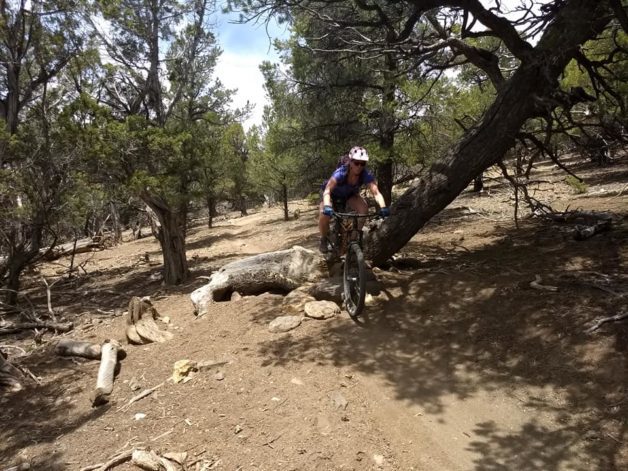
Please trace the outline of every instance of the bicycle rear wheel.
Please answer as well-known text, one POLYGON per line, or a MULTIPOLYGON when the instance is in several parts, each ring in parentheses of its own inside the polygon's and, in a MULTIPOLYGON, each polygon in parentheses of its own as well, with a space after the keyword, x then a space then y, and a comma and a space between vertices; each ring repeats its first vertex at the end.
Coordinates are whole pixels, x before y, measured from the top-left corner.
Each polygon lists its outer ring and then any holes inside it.
POLYGON ((351 317, 358 317, 361 313, 364 307, 365 296, 366 292, 366 277, 364 257, 360 246, 356 243, 351 243, 348 248, 347 253, 345 258, 343 280, 344 301, 346 309, 351 317))

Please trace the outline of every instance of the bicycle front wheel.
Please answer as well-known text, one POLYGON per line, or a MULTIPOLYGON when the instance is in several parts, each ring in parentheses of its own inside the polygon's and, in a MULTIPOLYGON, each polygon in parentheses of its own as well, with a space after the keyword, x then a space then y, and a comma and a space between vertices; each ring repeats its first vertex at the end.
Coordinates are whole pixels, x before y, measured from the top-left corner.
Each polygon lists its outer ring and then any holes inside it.
POLYGON ((359 316, 363 310, 366 292, 366 277, 364 257, 360 246, 356 243, 351 243, 348 248, 345 259, 344 268, 343 285, 345 307, 352 318, 359 316))

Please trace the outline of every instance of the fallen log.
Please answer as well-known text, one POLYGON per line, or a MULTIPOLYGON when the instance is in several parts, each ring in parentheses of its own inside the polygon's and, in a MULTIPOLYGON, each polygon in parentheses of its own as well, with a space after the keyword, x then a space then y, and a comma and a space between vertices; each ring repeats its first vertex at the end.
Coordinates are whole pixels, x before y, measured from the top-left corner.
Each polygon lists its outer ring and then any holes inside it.
POLYGON ((88 238, 76 241, 76 245, 72 242, 56 246, 51 249, 42 249, 43 259, 47 261, 51 261, 56 260, 62 257, 74 254, 91 252, 103 250, 105 248, 102 238, 94 239, 88 238))
POLYGON ((7 326, 0 328, 0 335, 8 334, 30 329, 45 329, 52 330, 58 332, 68 332, 73 329, 73 322, 47 322, 43 321, 41 322, 30 322, 18 324, 7 326))
POLYGON ((111 340, 103 344, 102 348, 100 365, 97 378, 96 388, 92 396, 92 406, 94 407, 102 405, 108 402, 108 398, 113 389, 113 382, 115 369, 117 362, 118 349, 120 346, 118 342, 114 340, 111 340))
MULTIPOLYGON (((102 345, 88 342, 69 339, 62 339, 55 345, 55 353, 60 356, 76 356, 91 359, 101 359, 102 345)), ((117 354, 119 360, 126 358, 126 353, 122 348, 118 348, 117 354)))
POLYGON ((327 275, 327 267, 323 258, 317 253, 299 246, 295 246, 288 250, 265 253, 249 257, 227 264, 210 276, 208 284, 194 291, 191 295, 191 300, 194 305, 196 314, 200 316, 206 313, 208 305, 213 302, 229 300, 232 292, 236 291, 242 295, 256 295, 269 291, 279 291, 287 293, 307 282, 314 282, 323 278, 327 275))

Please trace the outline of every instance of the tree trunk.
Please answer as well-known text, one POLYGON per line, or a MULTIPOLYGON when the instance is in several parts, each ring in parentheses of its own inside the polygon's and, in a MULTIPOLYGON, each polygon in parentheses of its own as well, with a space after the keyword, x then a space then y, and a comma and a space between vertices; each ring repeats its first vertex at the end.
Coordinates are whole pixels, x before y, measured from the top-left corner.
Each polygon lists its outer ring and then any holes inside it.
POLYGON ((396 94, 395 76, 397 72, 397 65, 395 59, 391 54, 387 54, 385 58, 386 68, 384 75, 384 91, 382 99, 382 113, 379 124, 380 132, 379 146, 386 156, 386 160, 378 164, 377 175, 378 183, 378 187, 387 205, 390 206, 392 199, 393 177, 393 152, 395 137, 395 92, 396 94))
POLYGON ((247 210, 246 198, 242 193, 239 197, 239 204, 240 208, 241 216, 246 216, 248 215, 247 210))
POLYGON ((159 223, 153 228, 160 243, 163 256, 164 264, 162 272, 164 282, 168 285, 176 285, 182 283, 188 278, 189 272, 186 256, 184 222, 180 213, 172 210, 168 203, 163 199, 157 196, 144 192, 141 196, 142 199, 154 213, 159 223))
POLYGON ((212 195, 208 195, 206 198, 206 202, 208 214, 208 228, 212 228, 213 224, 213 218, 217 215, 216 208, 216 198, 212 195))
POLYGON ((535 48, 530 50, 527 57, 508 81, 504 83, 491 107, 485 113, 479 126, 469 130, 455 147, 445 156, 437 161, 419 181, 405 192, 392 207, 393 215, 384 222, 378 231, 370 232, 366 255, 376 264, 381 264, 406 244, 432 217, 443 209, 461 193, 473 179, 488 167, 498 162, 513 144, 517 134, 528 118, 548 113, 553 108, 560 105, 557 80, 566 66, 579 50, 580 45, 599 34, 610 21, 610 16, 606 6, 601 3, 580 0, 565 3, 535 48))
POLYGON ((377 171, 377 181, 378 187, 387 205, 391 205, 392 195, 393 180, 392 163, 391 159, 386 161, 378 164, 377 171))
POLYGON ((288 199, 288 188, 286 184, 282 184, 282 194, 284 213, 284 220, 287 221, 289 220, 288 199))
POLYGON ((116 244, 122 241, 122 228, 120 223, 120 219, 119 212, 115 203, 112 200, 110 203, 110 210, 114 236, 114 241, 116 244))
POLYGON ((480 173, 479 175, 474 178, 473 185, 473 191, 478 193, 482 191, 483 189, 483 173, 480 173))

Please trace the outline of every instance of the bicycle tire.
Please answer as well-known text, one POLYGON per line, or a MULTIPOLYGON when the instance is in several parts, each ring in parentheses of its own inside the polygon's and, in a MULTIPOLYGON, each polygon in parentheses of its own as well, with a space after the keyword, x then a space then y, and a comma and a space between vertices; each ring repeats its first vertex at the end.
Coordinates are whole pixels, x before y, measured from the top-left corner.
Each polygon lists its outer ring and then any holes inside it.
POLYGON ((343 287, 345 308, 352 318, 358 317, 362 312, 364 306, 366 291, 366 275, 364 257, 360 246, 356 243, 351 243, 348 248, 344 263, 343 278, 343 287))

